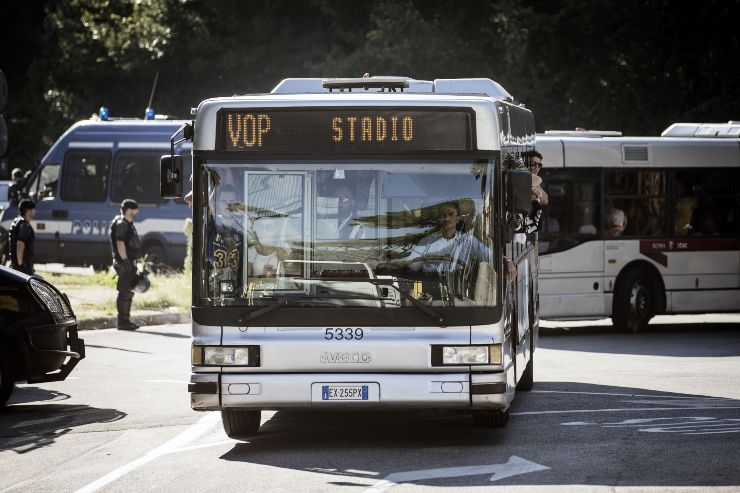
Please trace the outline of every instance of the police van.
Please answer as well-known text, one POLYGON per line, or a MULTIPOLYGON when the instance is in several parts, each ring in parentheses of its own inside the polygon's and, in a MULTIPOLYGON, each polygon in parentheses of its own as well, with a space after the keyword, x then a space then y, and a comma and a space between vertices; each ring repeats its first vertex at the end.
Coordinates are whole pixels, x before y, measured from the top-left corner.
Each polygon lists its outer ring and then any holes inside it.
MULTIPOLYGON (((153 263, 182 267, 186 251, 186 237, 183 231, 185 219, 190 216, 189 208, 182 198, 161 200, 159 185, 159 162, 162 155, 170 152, 171 136, 186 122, 173 120, 108 119, 104 116, 74 123, 54 144, 33 171, 25 185, 26 194, 37 203, 36 214, 32 224, 36 232, 35 263, 59 263, 100 267, 111 263, 109 229, 111 221, 119 212, 121 200, 129 198, 136 200, 140 206, 136 227, 143 244, 143 253, 153 263)), ((11 222, 18 214, 17 207, 12 206, 1 213, 0 228, 6 238, 11 222)))

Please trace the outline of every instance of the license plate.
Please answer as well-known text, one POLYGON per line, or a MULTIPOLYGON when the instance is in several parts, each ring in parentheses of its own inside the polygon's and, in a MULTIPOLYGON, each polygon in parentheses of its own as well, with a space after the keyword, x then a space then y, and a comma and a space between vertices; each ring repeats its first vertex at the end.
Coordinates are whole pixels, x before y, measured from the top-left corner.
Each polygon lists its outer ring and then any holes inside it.
POLYGON ((368 385, 322 385, 321 398, 324 401, 367 401, 369 397, 368 385))

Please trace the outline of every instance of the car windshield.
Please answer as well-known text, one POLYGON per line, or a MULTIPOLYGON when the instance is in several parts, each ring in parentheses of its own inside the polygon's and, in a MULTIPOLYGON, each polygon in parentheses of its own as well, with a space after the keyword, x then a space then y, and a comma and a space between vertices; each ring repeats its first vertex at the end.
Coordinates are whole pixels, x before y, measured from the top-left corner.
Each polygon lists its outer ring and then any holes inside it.
POLYGON ((282 162, 256 163, 210 162, 202 168, 201 182, 206 188, 207 194, 200 233, 202 246, 195 266, 202 300, 210 306, 245 306, 362 307, 399 308, 423 305, 430 307, 485 307, 497 304, 496 248, 491 215, 493 161, 448 162, 282 162))

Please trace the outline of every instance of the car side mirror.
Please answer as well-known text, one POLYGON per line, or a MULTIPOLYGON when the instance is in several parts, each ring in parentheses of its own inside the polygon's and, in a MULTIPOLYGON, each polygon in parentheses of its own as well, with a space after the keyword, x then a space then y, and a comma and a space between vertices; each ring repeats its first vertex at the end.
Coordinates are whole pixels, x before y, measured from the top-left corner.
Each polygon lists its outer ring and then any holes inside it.
POLYGON ((171 199, 182 198, 183 192, 183 157, 180 155, 163 155, 160 160, 160 194, 162 199, 171 199))
POLYGON ((506 203, 506 211, 513 216, 520 214, 530 214, 532 206, 532 174, 525 170, 512 169, 507 172, 506 203))

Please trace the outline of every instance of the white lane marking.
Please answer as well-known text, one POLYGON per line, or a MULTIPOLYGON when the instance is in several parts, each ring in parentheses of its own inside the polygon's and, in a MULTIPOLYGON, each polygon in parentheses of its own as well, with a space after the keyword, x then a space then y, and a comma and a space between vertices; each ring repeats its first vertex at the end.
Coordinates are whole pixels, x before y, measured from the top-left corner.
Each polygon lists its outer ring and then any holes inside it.
POLYGON ((347 469, 343 472, 347 473, 360 475, 369 476, 376 476, 380 474, 378 472, 361 470, 353 469, 347 469))
MULTIPOLYGON (((596 392, 576 391, 559 391, 537 390, 532 390, 531 393, 541 393, 564 394, 573 394, 596 395, 614 396, 623 397, 639 397, 654 398, 677 399, 722 399, 724 398, 708 397, 684 396, 660 395, 650 395, 638 394, 616 393, 596 392)), ((733 399, 725 399, 729 401, 733 399)))
POLYGON ((145 455, 129 463, 114 470, 95 481, 79 489, 76 493, 92 493, 109 484, 117 480, 136 469, 174 450, 184 446, 210 431, 215 424, 220 421, 220 414, 215 412, 209 412, 209 413, 187 429, 167 442, 146 453, 145 455))
POLYGON ((495 464, 442 468, 401 472, 393 473, 363 492, 366 493, 380 493, 400 483, 424 480, 491 474, 490 481, 496 481, 507 477, 550 469, 551 468, 512 455, 505 464, 495 464))
POLYGON ((740 406, 696 406, 692 407, 677 407, 673 408, 669 407, 651 408, 620 408, 598 409, 555 410, 541 411, 512 412, 510 415, 515 416, 552 414, 568 414, 591 413, 614 412, 656 411, 669 411, 686 410, 709 409, 717 410, 718 409, 740 409, 740 406))
POLYGON ((165 453, 171 454, 189 451, 218 446, 222 445, 242 443, 248 443, 250 442, 231 439, 226 439, 228 440, 223 440, 212 442, 183 447, 171 450, 165 453))
POLYGON ((730 418, 725 419, 712 417, 701 416, 697 417, 670 417, 629 419, 613 423, 577 422, 560 423, 565 426, 600 426, 604 428, 634 428, 641 432, 656 433, 672 433, 688 435, 723 434, 740 432, 740 419, 730 418))
POLYGON ((157 379, 153 380, 146 380, 147 382, 152 383, 163 383, 180 384, 187 385, 191 382, 188 381, 160 379, 157 379))

